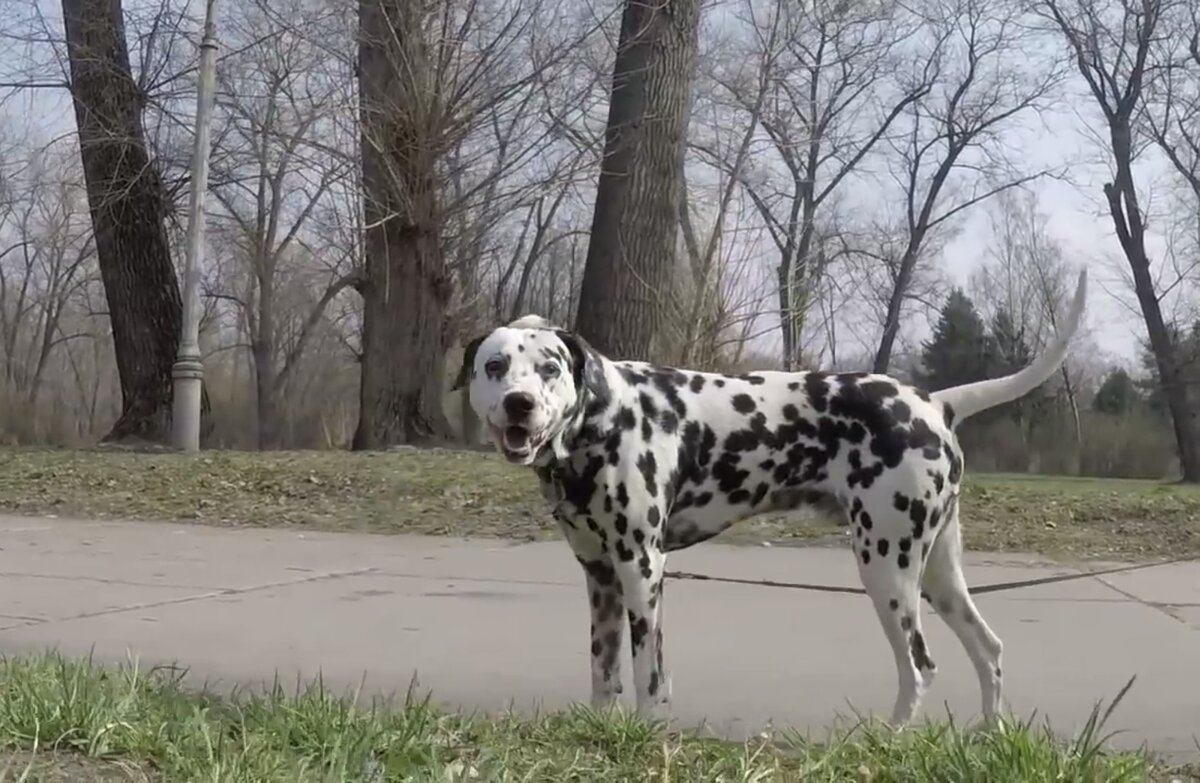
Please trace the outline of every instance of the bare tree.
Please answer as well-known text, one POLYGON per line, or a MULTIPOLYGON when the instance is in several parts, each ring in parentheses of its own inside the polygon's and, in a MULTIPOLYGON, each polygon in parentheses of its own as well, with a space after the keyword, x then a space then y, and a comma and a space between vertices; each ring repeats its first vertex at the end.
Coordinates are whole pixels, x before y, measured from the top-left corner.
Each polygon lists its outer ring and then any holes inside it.
POLYGON ((933 70, 917 67, 903 79, 894 79, 902 50, 910 41, 919 22, 896 2, 864 3, 772 3, 763 11, 756 0, 747 0, 746 8, 754 34, 754 46, 747 59, 758 64, 758 87, 735 75, 717 77, 726 91, 736 98, 769 140, 774 159, 756 154, 753 164, 737 174, 767 228, 779 257, 776 269, 785 369, 796 365, 809 309, 813 306, 829 254, 817 252, 819 227, 834 199, 908 106, 927 94, 932 85, 933 70))
POLYGON ((75 314, 94 270, 95 258, 83 185, 69 160, 78 154, 71 144, 60 142, 31 153, 17 172, 0 162, 0 173, 5 178, 0 190, 0 349, 3 365, 2 384, 7 412, 5 425, 11 434, 22 439, 53 437, 51 431, 67 422, 44 421, 36 414, 44 392, 49 386, 56 399, 63 394, 53 386, 53 366, 72 340, 95 337, 87 330, 74 327, 75 314))
POLYGON ((1041 0, 1037 8, 1067 42, 1076 66, 1103 117, 1107 132, 1109 154, 1113 168, 1112 179, 1102 188, 1113 224, 1130 271, 1174 429, 1183 481, 1200 483, 1200 443, 1186 383, 1183 378, 1175 344, 1162 313, 1160 299, 1146 247, 1146 221, 1134 178, 1134 166, 1141 150, 1136 131, 1146 107, 1148 84, 1154 77, 1152 54, 1159 37, 1172 34, 1170 28, 1161 26, 1169 11, 1179 5, 1173 0, 1041 0))
POLYGON ((671 299, 679 228, 678 211, 700 16, 700 0, 626 0, 613 70, 605 146, 575 328, 601 352, 615 357, 652 359, 671 299))
POLYGON ((258 45, 224 61, 220 67, 217 121, 221 126, 214 158, 215 196, 222 208, 215 217, 228 223, 233 248, 248 267, 239 291, 227 286, 219 295, 235 303, 245 323, 254 364, 259 448, 274 448, 280 445, 281 396, 328 304, 343 291, 358 283, 357 270, 346 263, 351 257, 327 246, 310 221, 331 195, 331 189, 347 175, 352 163, 338 147, 335 115, 347 108, 352 97, 344 85, 349 74, 337 72, 337 63, 310 42, 324 30, 335 38, 337 17, 296 4, 286 10, 275 2, 270 10, 255 2, 232 13, 226 24, 230 41, 259 41, 258 45), (312 302, 300 310, 281 307, 282 285, 298 277, 316 292, 312 302), (273 14, 288 17, 288 26, 275 25, 273 14), (282 346, 286 331, 295 332, 290 346, 282 346), (328 259, 322 270, 321 257, 328 259))
MULTIPOLYGON (((1062 247, 1049 232, 1047 217, 1040 208, 1037 193, 1012 190, 998 195, 991 211, 993 240, 984 263, 972 276, 973 299, 987 315, 994 317, 1003 310, 1023 341, 1036 353, 1057 333, 1059 322, 1069 304, 1076 272, 1066 263, 1062 247)), ((1060 368, 1060 393, 1065 400, 1074 431, 1073 472, 1077 472, 1082 458, 1083 436, 1079 410, 1076 350, 1072 350, 1060 368)))
POLYGON ((132 76, 120 0, 62 0, 71 86, 100 272, 107 297, 123 401, 122 414, 105 439, 122 440, 130 437, 162 442, 168 436, 172 394, 172 369, 181 328, 182 304, 175 270, 171 262, 165 222, 169 206, 159 172, 147 149, 141 116, 145 95, 132 76))
POLYGON ((1157 77, 1146 84, 1147 96, 1144 128, 1150 137, 1166 156, 1195 200, 1200 211, 1200 7, 1193 3, 1167 2, 1161 12, 1168 16, 1166 28, 1175 33, 1154 37, 1153 63, 1158 70, 1157 77))
POLYGON ((442 187, 453 150, 501 107, 519 106, 523 97, 536 86, 536 77, 567 50, 572 42, 546 38, 559 14, 547 0, 518 10, 494 0, 453 0, 434 7, 411 0, 361 0, 359 55, 362 178, 365 217, 361 404, 354 448, 365 449, 424 439, 445 432, 439 401, 442 362, 454 283, 443 245, 449 195, 442 187))
POLYGON ((892 176, 902 195, 902 239, 896 252, 885 259, 888 282, 881 333, 873 364, 874 372, 888 372, 900 327, 901 316, 927 241, 965 211, 1006 190, 1041 178, 1048 170, 1022 171, 1006 162, 1000 132, 1013 129, 1022 115, 1036 112, 1062 77, 1059 68, 1032 55, 1022 5, 1017 1, 951 0, 925 5, 932 67, 937 75, 936 86, 927 96, 909 105, 899 126, 904 132, 888 145, 894 154, 889 162, 892 176))

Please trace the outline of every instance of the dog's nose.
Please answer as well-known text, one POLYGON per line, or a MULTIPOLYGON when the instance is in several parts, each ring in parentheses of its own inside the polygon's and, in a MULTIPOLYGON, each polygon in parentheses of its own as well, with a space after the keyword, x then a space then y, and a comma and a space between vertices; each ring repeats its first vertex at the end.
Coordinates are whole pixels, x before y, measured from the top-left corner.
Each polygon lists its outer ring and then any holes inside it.
POLYGON ((503 403, 503 407, 507 415, 512 419, 521 420, 528 416, 533 410, 535 406, 535 400, 531 394, 524 392, 514 392, 505 396, 503 403))

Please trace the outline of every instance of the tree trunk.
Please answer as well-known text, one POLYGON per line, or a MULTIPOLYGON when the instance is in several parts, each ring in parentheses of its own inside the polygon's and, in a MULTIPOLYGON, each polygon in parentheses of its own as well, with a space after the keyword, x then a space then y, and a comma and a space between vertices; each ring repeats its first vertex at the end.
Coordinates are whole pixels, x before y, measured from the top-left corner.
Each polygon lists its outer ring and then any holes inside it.
POLYGON ((260 450, 271 450, 279 447, 279 416, 278 395, 279 379, 275 364, 276 350, 275 339, 276 331, 274 277, 271 258, 259 258, 257 316, 252 323, 251 349, 254 366, 254 381, 256 396, 257 445, 260 450))
POLYGON ((271 450, 279 447, 279 421, 276 389, 277 383, 272 361, 274 353, 270 345, 265 341, 260 339, 255 341, 252 350, 254 354, 257 426, 257 445, 260 450, 271 450))
POLYGON ((924 236, 910 243, 900 262, 896 278, 890 294, 879 346, 875 355, 872 369, 874 373, 888 373, 896 340, 898 337, 903 303, 908 291, 917 261, 919 245, 924 236))
POLYGON ((75 114, 99 266, 107 300, 122 396, 122 413, 104 440, 117 441, 132 438, 161 442, 169 437, 172 394, 172 370, 181 330, 182 304, 176 273, 171 261, 165 223, 169 203, 162 182, 147 150, 140 113, 145 98, 132 78, 120 0, 62 0, 75 114))
POLYGON ((604 154, 575 328, 601 352, 616 358, 651 359, 664 324, 675 269, 678 226, 677 212, 697 45, 700 0, 626 0, 614 66, 604 154))
POLYGON ((421 9, 411 0, 361 0, 359 58, 362 161, 365 229, 364 242, 365 271, 360 290, 364 298, 359 419, 352 446, 356 450, 385 448, 395 444, 415 442, 449 433, 439 401, 446 315, 453 288, 444 262, 440 240, 436 167, 439 142, 431 58, 422 37, 421 9))
POLYGON ((1162 316, 1159 300, 1145 248, 1144 227, 1132 174, 1132 132, 1128 116, 1118 116, 1110 121, 1110 136, 1115 165, 1115 179, 1103 187, 1116 232, 1131 270, 1135 290, 1146 325, 1151 349, 1158 369, 1163 394, 1172 420, 1183 482, 1200 483, 1200 445, 1185 378, 1180 370, 1177 347, 1171 337, 1162 316))

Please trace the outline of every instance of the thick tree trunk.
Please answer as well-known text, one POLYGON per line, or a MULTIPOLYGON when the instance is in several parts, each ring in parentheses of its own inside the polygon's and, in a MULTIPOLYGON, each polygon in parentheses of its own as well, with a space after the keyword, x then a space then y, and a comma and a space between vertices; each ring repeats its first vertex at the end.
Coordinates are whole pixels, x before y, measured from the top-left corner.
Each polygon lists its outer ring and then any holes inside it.
POLYGON ((1135 290, 1147 329, 1150 346, 1158 369, 1163 394, 1172 420, 1183 481, 1200 484, 1200 445, 1197 441, 1197 429, 1185 379, 1180 371, 1178 351, 1163 319, 1158 296, 1145 248, 1145 231, 1132 175, 1133 143, 1129 117, 1118 116, 1110 121, 1110 136, 1115 165, 1114 181, 1105 185, 1104 191, 1116 232, 1131 270, 1135 290))
POLYGON ((421 11, 411 0, 361 0, 359 60, 365 238, 365 275, 360 289, 364 299, 359 423, 353 441, 353 449, 377 449, 448 434, 439 400, 446 317, 453 287, 441 252, 436 168, 439 140, 431 60, 422 36, 421 11))
POLYGON ((652 359, 663 328, 674 276, 678 230, 678 203, 696 55, 700 0, 626 0, 614 67, 603 164, 599 182, 576 323, 577 330, 601 352, 617 358, 652 359))
POLYGON ((171 261, 164 222, 168 206, 165 190, 147 150, 141 120, 143 96, 132 78, 120 0, 62 0, 73 98, 83 166, 101 276, 107 299, 122 395, 122 414, 104 440, 117 441, 132 438, 163 442, 169 435, 172 392, 172 370, 181 329, 182 305, 176 273, 171 261))

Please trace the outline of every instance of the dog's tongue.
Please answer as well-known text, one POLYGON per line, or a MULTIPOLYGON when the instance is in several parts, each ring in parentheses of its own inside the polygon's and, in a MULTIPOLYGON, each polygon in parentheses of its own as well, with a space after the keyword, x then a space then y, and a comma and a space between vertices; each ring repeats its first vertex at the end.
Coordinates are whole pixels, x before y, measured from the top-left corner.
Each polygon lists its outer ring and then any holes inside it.
POLYGON ((528 444, 529 438, 529 434, 527 430, 518 426, 510 426, 505 429, 504 434, 504 438, 506 446, 512 449, 520 449, 525 448, 528 444))

